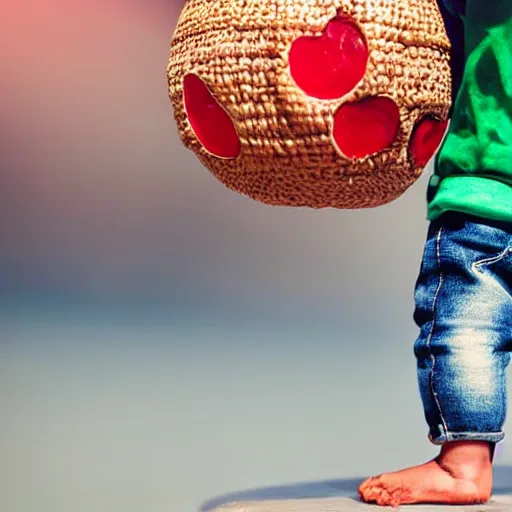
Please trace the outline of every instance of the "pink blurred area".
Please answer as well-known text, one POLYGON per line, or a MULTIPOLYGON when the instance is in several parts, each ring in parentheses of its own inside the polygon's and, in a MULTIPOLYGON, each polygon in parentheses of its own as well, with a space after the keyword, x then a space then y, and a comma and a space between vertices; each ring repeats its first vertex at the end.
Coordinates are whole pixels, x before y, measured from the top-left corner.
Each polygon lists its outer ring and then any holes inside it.
POLYGON ((3 212, 2 229, 5 243, 2 254, 4 279, 24 282, 28 289, 62 287, 77 291, 119 289, 141 285, 156 274, 155 267, 172 259, 165 229, 171 213, 170 205, 184 197, 177 189, 184 182, 173 175, 171 160, 175 151, 182 150, 176 137, 166 89, 165 71, 169 43, 181 2, 158 0, 147 2, 136 0, 69 1, 61 0, 16 2, 8 0, 0 24, 0 57, 3 77, 0 95, 1 130, 0 153, 3 185, 0 192, 3 212))

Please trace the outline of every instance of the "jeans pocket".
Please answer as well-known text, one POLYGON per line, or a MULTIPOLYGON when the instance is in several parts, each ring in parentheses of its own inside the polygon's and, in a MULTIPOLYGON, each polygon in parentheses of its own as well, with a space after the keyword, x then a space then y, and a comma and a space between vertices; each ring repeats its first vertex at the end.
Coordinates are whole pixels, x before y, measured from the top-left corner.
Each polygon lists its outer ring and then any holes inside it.
POLYGON ((496 254, 475 261, 472 265, 473 270, 481 274, 485 272, 490 266, 498 264, 504 262, 512 256, 512 246, 510 246, 496 254))
POLYGON ((475 275, 488 280, 494 284, 493 288, 496 294, 496 301, 504 300, 506 304, 512 305, 512 246, 510 246, 499 253, 479 260, 473 263, 472 268, 475 275))

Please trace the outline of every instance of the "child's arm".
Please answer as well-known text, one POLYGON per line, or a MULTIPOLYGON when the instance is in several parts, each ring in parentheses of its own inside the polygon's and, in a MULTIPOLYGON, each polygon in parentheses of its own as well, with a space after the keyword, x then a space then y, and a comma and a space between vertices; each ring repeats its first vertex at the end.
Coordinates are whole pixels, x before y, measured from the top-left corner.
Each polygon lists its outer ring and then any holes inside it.
POLYGON ((444 20, 447 32, 452 44, 451 57, 452 81, 452 109, 461 84, 465 60, 464 43, 464 29, 463 18, 466 7, 466 0, 437 0, 437 3, 444 20))

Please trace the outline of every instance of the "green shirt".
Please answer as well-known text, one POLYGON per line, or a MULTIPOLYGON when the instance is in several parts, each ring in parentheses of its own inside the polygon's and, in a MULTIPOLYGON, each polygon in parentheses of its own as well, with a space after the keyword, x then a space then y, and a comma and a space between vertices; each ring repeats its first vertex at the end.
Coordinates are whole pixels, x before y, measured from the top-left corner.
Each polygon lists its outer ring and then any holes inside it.
POLYGON ((461 87, 458 94, 448 132, 436 157, 434 173, 430 180, 428 194, 428 219, 433 220, 446 211, 456 211, 494 220, 512 222, 512 0, 468 0, 465 19, 465 42, 466 62, 461 87))

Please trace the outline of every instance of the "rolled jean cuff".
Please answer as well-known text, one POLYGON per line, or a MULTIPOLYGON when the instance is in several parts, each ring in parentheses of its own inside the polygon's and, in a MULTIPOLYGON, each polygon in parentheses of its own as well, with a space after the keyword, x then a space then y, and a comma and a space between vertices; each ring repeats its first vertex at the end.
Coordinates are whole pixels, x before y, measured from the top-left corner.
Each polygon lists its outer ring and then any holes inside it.
POLYGON ((435 445, 441 445, 448 442, 461 441, 483 441, 495 443, 499 443, 504 439, 505 435, 504 431, 494 432, 454 432, 446 431, 442 425, 438 425, 439 434, 435 437, 429 431, 428 438, 431 443, 435 445))

